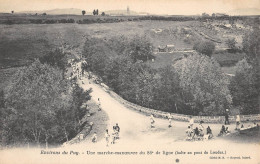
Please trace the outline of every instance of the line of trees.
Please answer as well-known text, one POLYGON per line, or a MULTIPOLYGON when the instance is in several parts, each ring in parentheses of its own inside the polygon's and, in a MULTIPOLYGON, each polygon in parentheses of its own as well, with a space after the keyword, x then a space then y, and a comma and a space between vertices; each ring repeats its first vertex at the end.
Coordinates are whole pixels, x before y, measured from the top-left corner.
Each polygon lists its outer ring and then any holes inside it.
POLYGON ((91 90, 85 91, 77 85, 76 81, 70 81, 63 77, 66 67, 64 67, 66 62, 65 58, 66 56, 59 51, 58 50, 40 59, 35 60, 32 64, 21 69, 13 76, 12 83, 8 86, 4 92, 1 92, 1 108, 0 113, 1 127, 1 142, 2 146, 22 145, 26 144, 41 145, 45 144, 46 148, 50 144, 59 144, 69 140, 79 132, 80 128, 80 121, 87 111, 86 108, 81 108, 83 103, 91 99, 90 94, 91 90))
POLYGON ((236 75, 232 78, 225 75, 217 61, 210 56, 214 53, 215 45, 210 42, 202 42, 196 47, 197 52, 178 61, 174 65, 166 66, 161 69, 153 69, 146 61, 154 59, 151 42, 146 37, 140 36, 135 36, 132 38, 127 38, 122 36, 109 39, 101 39, 89 37, 86 41, 83 55, 87 58, 88 62, 87 69, 92 72, 101 77, 106 84, 125 99, 142 106, 164 111, 186 114, 199 115, 223 115, 226 108, 237 108, 241 114, 249 114, 260 113, 259 108, 259 87, 260 83, 259 78, 259 29, 255 29, 253 33, 246 35, 243 42, 244 51, 248 57, 237 64, 237 68, 236 75))
POLYGON ((99 15, 99 10, 97 9, 95 10, 93 10, 93 15, 99 15))
MULTIPOLYGON (((253 32, 246 34, 243 39, 243 49, 246 54, 246 58, 245 58, 237 63, 235 76, 231 79, 230 85, 230 89, 233 99, 233 105, 238 108, 239 108, 241 113, 244 114, 260 113, 260 57, 260 33, 259 26, 255 26, 253 32)), ((256 24, 260 24, 258 23, 256 22, 256 24)))
POLYGON ((146 37, 140 36, 135 36, 132 38, 128 39, 124 37, 116 37, 111 39, 103 40, 95 38, 90 38, 86 41, 85 48, 83 53, 87 59, 89 64, 88 69, 100 76, 107 85, 124 98, 134 103, 147 107, 159 110, 184 114, 203 115, 218 115, 222 114, 225 108, 230 106, 232 100, 229 91, 227 79, 221 70, 219 64, 208 56, 195 54, 184 59, 172 66, 167 66, 161 69, 154 69, 145 62, 154 58, 152 51, 153 48, 151 42, 146 37))

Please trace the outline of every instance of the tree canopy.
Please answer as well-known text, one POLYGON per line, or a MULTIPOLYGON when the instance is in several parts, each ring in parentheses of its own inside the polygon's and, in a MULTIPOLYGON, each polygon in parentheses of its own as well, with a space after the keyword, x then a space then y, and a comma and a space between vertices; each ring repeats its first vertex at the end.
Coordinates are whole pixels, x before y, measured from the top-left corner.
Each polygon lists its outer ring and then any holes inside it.
POLYGON ((213 42, 209 41, 202 41, 200 42, 196 42, 193 47, 193 49, 200 53, 208 56, 209 56, 210 58, 213 53, 215 49, 215 44, 213 42))
POLYGON ((7 87, 5 94, 5 109, 7 114, 2 116, 1 119, 4 119, 5 124, 3 127, 3 132, 6 133, 5 144, 11 144, 17 142, 24 142, 28 143, 32 142, 37 144, 46 143, 46 147, 48 147, 48 143, 53 142, 57 144, 62 142, 76 134, 79 126, 79 120, 85 115, 80 108, 81 105, 90 99, 89 95, 90 91, 85 92, 79 89, 75 83, 73 87, 71 82, 64 78, 62 70, 47 64, 42 64, 38 59, 29 66, 25 67, 17 72, 13 77, 12 83, 7 87))
POLYGON ((228 84, 228 79, 223 73, 218 63, 213 59, 207 56, 203 56, 196 54, 191 55, 177 62, 174 66, 176 70, 180 77, 180 85, 185 91, 189 92, 193 95, 193 99, 194 106, 197 111, 194 111, 195 113, 198 112, 202 115, 210 114, 211 115, 215 115, 223 113, 224 109, 229 106, 232 102, 232 98, 229 91, 228 84))

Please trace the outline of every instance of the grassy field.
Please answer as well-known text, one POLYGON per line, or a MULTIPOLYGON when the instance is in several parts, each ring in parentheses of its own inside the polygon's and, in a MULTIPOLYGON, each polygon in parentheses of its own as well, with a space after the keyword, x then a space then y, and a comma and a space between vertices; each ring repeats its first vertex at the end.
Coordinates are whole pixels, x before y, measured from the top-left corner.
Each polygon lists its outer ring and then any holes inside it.
POLYGON ((168 35, 167 30, 161 34, 153 32, 154 29, 164 29, 177 28, 193 22, 175 22, 153 21, 142 21, 140 22, 124 22, 116 23, 94 24, 87 25, 83 24, 27 24, 5 25, 0 25, 0 52, 1 52, 0 56, 1 60, 0 65, 1 68, 24 65, 33 59, 33 58, 41 56, 58 47, 65 44, 75 48, 75 47, 79 47, 84 44, 84 40, 87 35, 99 38, 109 38, 122 35, 128 37, 132 37, 135 35, 144 35, 149 38, 155 47, 160 46, 158 45, 164 46, 168 44, 173 44, 181 48, 191 48, 191 45, 184 43, 183 39, 178 39, 173 35, 168 35))
MULTIPOLYGON (((127 21, 116 23, 105 23, 83 24, 72 23, 66 24, 18 24, 8 25, 0 24, 0 62, 1 74, 9 74, 1 79, 1 83, 10 77, 14 71, 9 71, 7 68, 24 66, 31 62, 35 59, 52 51, 56 48, 66 45, 73 50, 77 49, 79 53, 82 51, 85 40, 88 36, 106 39, 118 36, 132 37, 135 35, 143 35, 147 37, 155 47, 169 45, 175 45, 177 50, 181 50, 192 49, 193 45, 195 41, 208 39, 198 33, 205 28, 202 22, 196 21, 187 21, 183 22, 175 21, 143 20, 145 21, 127 21)), ((213 55, 213 56, 220 64, 225 67, 224 71, 231 72, 235 63, 243 58, 243 54, 218 53, 213 55)), ((172 64, 173 61, 181 57, 184 53, 177 52, 169 54, 156 54, 154 62, 150 61, 148 63, 154 68, 159 68, 163 66, 172 64)), ((46 16, 50 19, 58 18, 61 19, 77 18, 82 20, 82 16, 46 16)), ((207 30, 207 35, 215 36, 217 40, 223 35, 224 30, 214 35, 207 30)), ((22 16, 18 17, 12 17, 12 19, 26 19, 22 16)), ((0 20, 7 19, 5 16, 0 16, 0 20)), ((221 47, 221 45, 217 45, 217 47, 221 47)), ((125 20, 128 17, 124 17, 125 20)), ((223 48, 223 43, 221 43, 223 48)))

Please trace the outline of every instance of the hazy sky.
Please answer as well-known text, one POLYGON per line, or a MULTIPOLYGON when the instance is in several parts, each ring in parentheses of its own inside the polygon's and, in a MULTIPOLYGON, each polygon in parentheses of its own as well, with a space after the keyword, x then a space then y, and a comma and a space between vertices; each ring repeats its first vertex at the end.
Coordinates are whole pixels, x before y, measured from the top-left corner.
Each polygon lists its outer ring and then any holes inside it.
POLYGON ((83 9, 87 11, 92 11, 97 8, 101 11, 122 9, 126 9, 127 6, 129 6, 131 10, 139 12, 147 12, 153 14, 200 14, 203 12, 211 13, 216 12, 227 12, 235 9, 246 8, 255 8, 260 9, 260 0, 0 0, 0 12, 9 12, 12 10, 17 11, 23 11, 46 10, 60 8, 74 8, 83 9))

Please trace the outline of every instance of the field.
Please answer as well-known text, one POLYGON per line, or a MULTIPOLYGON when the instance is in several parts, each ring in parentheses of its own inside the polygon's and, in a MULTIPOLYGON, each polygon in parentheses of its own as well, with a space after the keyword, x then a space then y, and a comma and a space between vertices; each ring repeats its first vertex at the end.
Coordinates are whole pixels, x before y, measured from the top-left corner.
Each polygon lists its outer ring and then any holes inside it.
MULTIPOLYGON (((86 37, 94 37, 101 38, 105 40, 114 37, 121 36, 132 37, 135 35, 145 35, 151 42, 156 50, 158 46, 175 45, 175 49, 179 52, 169 53, 161 53, 155 54, 155 58, 154 62, 150 61, 148 63, 155 68, 159 68, 163 66, 172 64, 176 60, 182 57, 186 50, 191 50, 195 41, 211 40, 215 41, 216 49, 222 50, 226 48, 225 39, 236 36, 240 39, 247 29, 243 29, 237 30, 229 28, 224 28, 219 30, 219 23, 215 23, 216 25, 214 30, 209 30, 211 27, 207 23, 199 21, 171 21, 149 20, 139 20, 137 21, 127 21, 116 23, 104 23, 84 24, 72 23, 64 24, 60 23, 56 24, 14 24, 12 25, 0 24, 0 64, 1 72, 5 72, 8 70, 7 77, 11 76, 14 71, 10 71, 5 68, 24 66, 31 62, 35 59, 52 51, 56 48, 63 47, 69 47, 72 53, 81 53, 86 37)), ((243 58, 243 54, 241 53, 234 54, 226 53, 225 50, 223 52, 212 55, 220 64, 221 66, 225 67, 224 71, 228 73, 234 73, 234 67, 235 63, 243 58)), ((25 20, 30 19, 39 19, 32 17, 29 18, 25 16, 9 17, 1 15, 0 18, 1 21, 9 19, 25 20)), ((65 16, 48 16, 48 19, 72 19, 79 20, 83 19, 82 16, 75 16, 71 17, 65 16)), ((238 45, 241 45, 242 40, 238 40, 238 45)), ((129 17, 120 17, 123 19, 127 19, 129 17)), ((4 80, 8 78, 2 78, 1 83, 4 80)), ((92 18, 90 15, 88 18, 92 18)))

